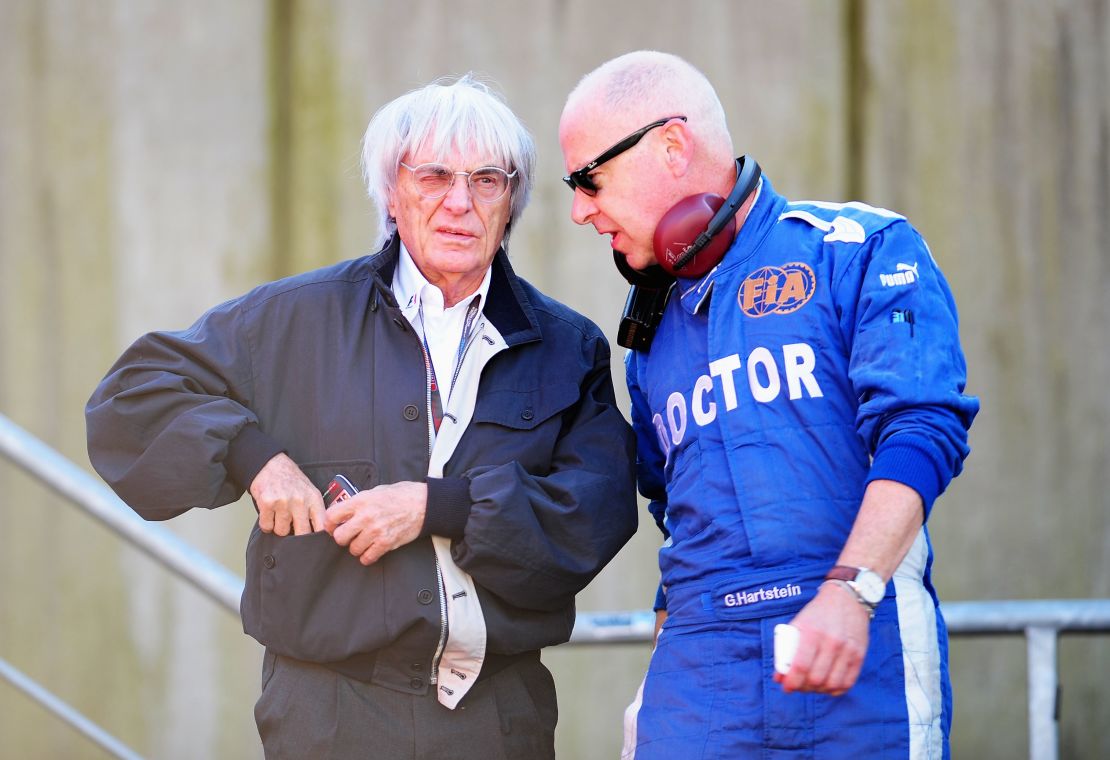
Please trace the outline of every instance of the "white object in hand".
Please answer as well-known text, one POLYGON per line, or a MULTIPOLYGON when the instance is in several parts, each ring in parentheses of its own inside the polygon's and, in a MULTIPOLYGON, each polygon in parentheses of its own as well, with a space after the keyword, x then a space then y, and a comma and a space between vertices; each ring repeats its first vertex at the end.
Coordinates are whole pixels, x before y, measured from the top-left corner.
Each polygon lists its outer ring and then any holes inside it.
POLYGON ((785 674, 790 670, 800 637, 800 631, 791 624, 777 624, 774 629, 774 666, 777 673, 785 674))

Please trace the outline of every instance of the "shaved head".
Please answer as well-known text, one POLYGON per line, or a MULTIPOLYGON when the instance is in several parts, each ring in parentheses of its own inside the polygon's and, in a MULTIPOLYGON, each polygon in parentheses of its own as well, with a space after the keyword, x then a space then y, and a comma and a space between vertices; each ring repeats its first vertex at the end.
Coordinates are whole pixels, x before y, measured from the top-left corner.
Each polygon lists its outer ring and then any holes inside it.
POLYGON ((618 137, 653 120, 672 115, 686 115, 691 132, 697 137, 704 158, 713 163, 723 162, 730 163, 734 155, 723 108, 710 82, 697 68, 678 56, 656 51, 636 51, 608 61, 584 77, 568 97, 563 113, 565 119, 573 113, 596 122, 597 118, 612 126, 612 133, 618 137))
POLYGON ((656 262, 653 239, 659 220, 682 199, 704 192, 726 197, 737 178, 732 144, 721 103, 705 75, 678 56, 655 51, 638 51, 610 60, 585 76, 568 97, 559 125, 559 139, 569 184, 574 191, 570 217, 578 224, 591 224, 599 234, 610 236, 611 246, 632 269, 643 270, 656 262))

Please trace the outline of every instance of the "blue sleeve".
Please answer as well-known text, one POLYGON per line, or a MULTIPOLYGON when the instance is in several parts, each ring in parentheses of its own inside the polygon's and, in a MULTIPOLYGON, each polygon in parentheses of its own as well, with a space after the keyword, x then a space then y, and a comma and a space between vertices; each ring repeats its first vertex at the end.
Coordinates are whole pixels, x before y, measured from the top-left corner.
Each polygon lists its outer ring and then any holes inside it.
POLYGON ((626 380, 631 401, 631 417, 636 439, 636 472, 639 492, 649 500, 649 510, 665 539, 670 537, 664 522, 666 505, 665 458, 658 444, 658 435, 652 420, 652 413, 647 399, 640 387, 638 352, 629 352, 625 359, 626 369, 626 380))
POLYGON ((869 236, 836 283, 837 301, 841 306, 841 328, 851 348, 849 376, 860 402, 855 423, 873 458, 868 480, 891 479, 915 489, 923 497, 926 519, 934 501, 960 471, 969 451, 967 432, 980 406, 977 398, 963 394, 966 383, 966 364, 959 340, 957 310, 948 285, 920 234, 902 219, 869 236))
MULTIPOLYGON (((670 535, 665 523, 665 514, 667 503, 665 472, 665 457, 659 448, 657 433, 652 420, 652 414, 646 397, 640 387, 638 353, 630 351, 626 357, 626 380, 630 396, 632 425, 635 433, 637 448, 636 464, 638 488, 641 494, 649 500, 648 508, 665 541, 670 535)), ((660 583, 653 607, 656 611, 666 609, 665 590, 660 583)))

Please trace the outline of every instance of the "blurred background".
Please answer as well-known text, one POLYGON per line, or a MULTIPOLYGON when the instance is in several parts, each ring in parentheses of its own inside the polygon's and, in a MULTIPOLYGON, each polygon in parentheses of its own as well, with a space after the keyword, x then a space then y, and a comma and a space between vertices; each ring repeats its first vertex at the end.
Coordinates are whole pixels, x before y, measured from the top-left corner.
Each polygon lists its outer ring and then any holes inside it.
MULTIPOLYGON (((368 119, 386 101, 442 75, 477 71, 496 83, 536 137, 540 156, 535 197, 511 243, 517 272, 595 320, 613 338, 626 287, 611 265, 606 239, 571 223, 556 126, 565 96, 583 74, 614 55, 644 47, 679 53, 703 70, 719 90, 738 152, 755 155, 780 192, 794 199, 861 200, 903 212, 923 232, 956 293, 971 392, 983 400, 964 473, 938 502, 931 521, 942 600, 1110 597, 1110 8, 1105 0, 708 0, 680 3, 580 0, 235 0, 0 0, 0 412, 86 468, 84 401, 124 347, 146 330, 185 328, 207 308, 264 281, 367 253, 375 219, 358 175, 358 143, 368 119)), ((251 711, 259 689, 261 650, 230 615, 0 457, 0 655, 146 756, 161 758, 256 758, 262 756, 251 711)), ((955 638, 950 656, 955 687, 954 757, 1027 757, 1025 642, 1021 637, 955 638)), ((619 753, 621 716, 648 662, 647 645, 548 649, 562 704, 557 740, 560 758, 613 758, 619 753)), ((1072 635, 1060 644, 1060 749, 1062 757, 1110 757, 1110 638, 1072 635)), ((99 758, 102 752, 0 680, 0 757, 99 758)), ((657 580, 655 527, 644 519, 637 537, 580 598, 580 611, 649 608, 657 580)), ((188 514, 165 525, 239 575, 253 510, 242 502, 211 512, 188 514)), ((623 373, 618 361, 613 374, 623 400, 623 373)))

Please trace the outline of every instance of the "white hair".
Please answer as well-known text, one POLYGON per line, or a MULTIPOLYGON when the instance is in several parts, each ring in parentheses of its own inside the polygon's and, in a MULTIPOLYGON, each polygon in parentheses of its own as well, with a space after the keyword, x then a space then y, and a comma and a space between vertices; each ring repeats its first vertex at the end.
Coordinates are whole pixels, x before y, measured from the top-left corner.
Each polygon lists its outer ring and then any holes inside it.
POLYGON ((396 221, 389 216, 387 200, 396 186, 400 162, 406 153, 429 145, 437 156, 444 156, 452 150, 467 153, 476 151, 494 158, 510 173, 517 171, 510 184, 511 202, 509 225, 514 225, 528 203, 534 183, 536 156, 534 141, 523 124, 494 90, 468 73, 456 79, 442 78, 397 98, 379 109, 370 120, 362 141, 362 170, 368 193, 380 212, 378 246, 395 234, 396 221))

